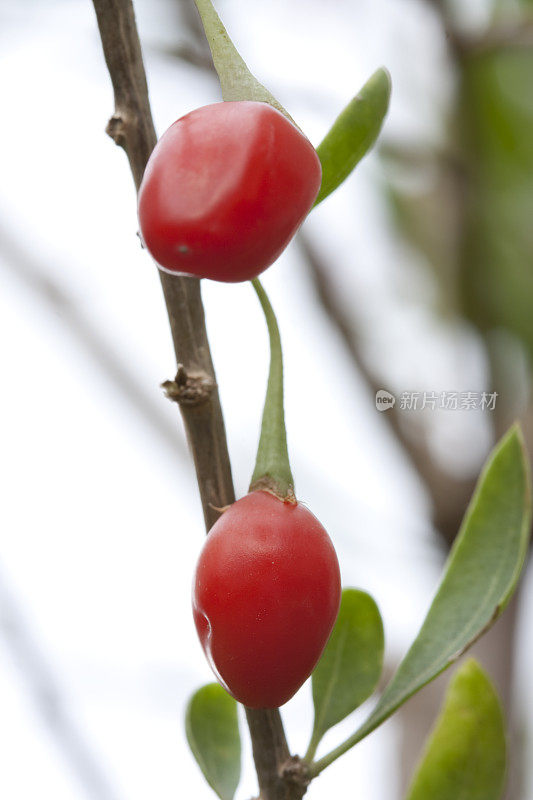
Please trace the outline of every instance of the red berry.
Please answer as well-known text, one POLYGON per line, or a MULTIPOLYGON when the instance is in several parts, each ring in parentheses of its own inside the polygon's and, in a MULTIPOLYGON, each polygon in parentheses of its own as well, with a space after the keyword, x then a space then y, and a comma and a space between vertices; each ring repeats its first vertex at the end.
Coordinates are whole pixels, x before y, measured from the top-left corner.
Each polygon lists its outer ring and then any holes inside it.
POLYGON ((321 168, 319 159, 309 140, 282 114, 266 103, 247 101, 217 103, 199 108, 176 121, 162 136, 151 155, 139 192, 139 223, 144 243, 159 266, 166 270, 228 282, 251 280, 272 264, 286 247, 312 206, 321 185, 321 168))
POLYGON ((309 676, 319 660, 337 617, 341 592, 339 566, 333 545, 324 528, 309 510, 301 504, 284 502, 263 491, 254 491, 235 503, 221 516, 208 535, 197 566, 193 591, 193 615, 202 646, 213 669, 223 686, 242 704, 257 708, 276 708, 289 700, 309 676))

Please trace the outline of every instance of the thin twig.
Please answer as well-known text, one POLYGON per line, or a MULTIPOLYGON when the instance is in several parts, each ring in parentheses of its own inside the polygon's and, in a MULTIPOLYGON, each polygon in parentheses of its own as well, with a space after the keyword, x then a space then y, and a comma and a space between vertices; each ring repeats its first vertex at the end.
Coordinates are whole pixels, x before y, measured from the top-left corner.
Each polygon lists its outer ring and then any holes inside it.
MULTIPOLYGON (((234 492, 224 424, 206 330, 199 280, 176 277, 161 272, 161 279, 177 361, 179 380, 175 384, 186 382, 188 376, 203 374, 211 389, 197 404, 179 403, 195 463, 207 530, 219 516, 219 509, 234 502, 234 492)), ((140 185, 147 161, 156 141, 140 44, 131 0, 93 0, 106 61, 113 85, 115 97, 115 110, 107 131, 126 152, 137 189, 140 185)), ((304 782, 296 783, 290 779, 280 780, 285 765, 279 759, 289 753, 279 711, 275 710, 247 711, 255 757, 265 751, 275 756, 266 760, 254 757, 262 800, 286 800, 301 797, 305 791, 304 782)))
MULTIPOLYGON (((182 374, 204 373, 213 390, 197 404, 181 404, 181 410, 194 459, 206 525, 208 530, 220 515, 215 509, 234 502, 234 493, 224 425, 215 376, 208 343, 199 283, 196 279, 171 276, 160 271, 160 277, 168 313, 175 352, 182 374)), ((139 188, 147 161, 156 143, 156 135, 151 113, 146 79, 133 8, 131 0, 93 0, 105 55, 115 94, 115 111, 108 124, 107 131, 117 144, 124 149, 128 157, 136 188, 139 188)))

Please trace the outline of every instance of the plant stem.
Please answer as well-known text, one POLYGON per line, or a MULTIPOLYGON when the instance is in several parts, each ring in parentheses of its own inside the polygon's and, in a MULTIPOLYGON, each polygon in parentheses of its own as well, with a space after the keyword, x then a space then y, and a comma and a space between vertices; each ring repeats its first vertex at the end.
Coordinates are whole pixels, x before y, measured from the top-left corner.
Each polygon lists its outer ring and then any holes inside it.
MULTIPOLYGON (((217 509, 234 502, 234 493, 224 424, 205 326, 199 283, 196 279, 175 277, 161 272, 160 276, 179 368, 180 381, 175 381, 178 388, 201 374, 203 391, 198 393, 195 403, 185 403, 185 392, 180 407, 195 462, 207 531, 220 515, 217 509)), ((115 111, 106 131, 126 151, 137 190, 140 185, 146 164, 156 141, 140 44, 131 0, 93 0, 106 61, 114 89, 115 111)), ((263 747, 274 753, 280 754, 280 744, 286 741, 279 711, 275 709, 266 711, 247 711, 248 720, 254 723, 251 733, 254 750, 263 747)), ((281 774, 283 764, 256 763, 262 800, 285 800, 289 794, 287 782, 275 781, 269 771, 275 769, 277 775, 281 774)), ((124 297, 129 296, 125 286, 124 297)))
POLYGON ((379 726, 380 722, 376 722, 373 726, 367 727, 364 725, 346 740, 323 757, 317 761, 310 765, 310 772, 311 778, 318 776, 324 769, 330 765, 337 759, 358 743, 379 726))
POLYGON ((194 0, 196 4, 211 52, 213 63, 219 78, 223 99, 227 101, 251 100, 268 103, 285 115, 290 121, 296 124, 292 118, 279 102, 264 85, 259 82, 251 72, 234 45, 216 11, 211 0, 194 0))
POLYGON ((266 293, 257 277, 252 282, 263 310, 268 328, 271 355, 268 382, 256 463, 249 491, 264 489, 273 493, 281 499, 295 502, 294 491, 294 482, 289 462, 284 411, 283 380, 283 360, 280 333, 275 314, 266 293))
MULTIPOLYGON (((235 73, 245 74, 250 71, 235 47, 213 5, 211 0, 195 0, 195 4, 199 13, 208 43, 210 48, 214 66, 217 72, 225 100, 240 99, 237 97, 233 97, 234 87, 231 83, 227 83, 226 74, 224 66, 230 60, 235 66, 235 73)), ((235 82, 238 86, 238 75, 236 75, 237 80, 235 82)))
POLYGON ((314 728, 312 734, 307 751, 304 757, 304 761, 310 764, 313 760, 321 738, 314 728))
MULTIPOLYGON (((231 503, 235 500, 224 424, 206 331, 199 282, 193 279, 177 277, 159 272, 168 313, 174 346, 181 374, 182 396, 187 402, 180 403, 188 440, 194 459, 206 525, 209 529, 219 516, 217 509, 231 503), (200 375, 203 392, 197 394, 191 403, 187 390, 190 381, 197 381, 200 375)), ((115 111, 108 124, 107 133, 126 151, 137 191, 140 185, 146 164, 157 140, 151 112, 141 49, 131 0, 93 0, 106 60, 113 86, 115 98, 115 111)))
MULTIPOLYGON (((312 762, 314 758, 319 744, 322 737, 318 731, 313 726, 313 730, 307 751, 304 757, 304 761, 308 764, 312 765, 312 762)), ((315 721, 315 726, 316 726, 316 719, 315 721)))

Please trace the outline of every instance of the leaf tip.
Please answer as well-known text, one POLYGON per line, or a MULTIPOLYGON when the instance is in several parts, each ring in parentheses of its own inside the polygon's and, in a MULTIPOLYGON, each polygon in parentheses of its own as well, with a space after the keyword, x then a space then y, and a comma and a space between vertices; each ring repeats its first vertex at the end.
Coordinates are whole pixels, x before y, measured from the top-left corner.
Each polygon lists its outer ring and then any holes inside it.
POLYGON ((389 71, 386 67, 382 66, 378 68, 374 74, 374 77, 379 78, 380 82, 382 82, 387 91, 388 95, 390 96, 392 89, 392 79, 391 75, 389 71))
POLYGON ((362 98, 367 94, 380 98, 383 106, 382 113, 384 117, 389 106, 392 89, 392 80, 391 75, 386 67, 381 66, 373 73, 364 86, 361 92, 362 98))
POLYGON ((217 683, 210 683, 196 690, 187 704, 185 720, 186 737, 191 750, 207 782, 221 800, 232 800, 240 779, 241 765, 241 748, 236 701, 217 683))
POLYGON ((524 474, 525 488, 525 509, 528 516, 531 512, 531 477, 530 462, 526 443, 521 424, 517 419, 511 426, 500 442, 498 449, 500 451, 508 447, 512 447, 517 450, 524 474))

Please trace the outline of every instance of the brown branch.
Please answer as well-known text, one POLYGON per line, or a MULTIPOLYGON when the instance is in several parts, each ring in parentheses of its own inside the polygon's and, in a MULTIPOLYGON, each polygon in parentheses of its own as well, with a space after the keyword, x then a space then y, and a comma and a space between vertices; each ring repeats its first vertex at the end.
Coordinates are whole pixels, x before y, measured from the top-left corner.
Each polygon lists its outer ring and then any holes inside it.
MULTIPOLYGON (((214 507, 221 507, 234 501, 234 493, 224 425, 207 336, 199 282, 195 279, 172 276, 159 272, 168 313, 175 352, 182 371, 187 374, 203 372, 213 385, 213 390, 202 405, 181 404, 181 410, 194 459, 206 525, 208 530, 219 516, 214 507)), ((126 151, 137 190, 140 185, 146 164, 156 142, 156 135, 151 113, 146 79, 133 8, 131 0, 94 0, 105 57, 112 81, 115 95, 115 111, 107 127, 107 133, 126 151)))
POLYGON ((258 774, 264 776, 260 788, 261 798, 279 798, 285 800, 300 800, 305 792, 310 781, 308 767, 297 755, 291 758, 280 718, 273 717, 268 710, 258 710, 246 708, 246 716, 252 738, 252 744, 254 760, 258 774))
MULTIPOLYGON (((234 502, 234 492, 223 418, 207 336, 199 283, 196 279, 176 277, 161 272, 160 276, 181 380, 186 382, 199 372, 212 388, 200 403, 179 403, 194 460, 207 531, 220 515, 219 509, 234 502)), ((112 81, 115 98, 115 112, 108 126, 108 133, 126 151, 137 190, 140 184, 146 164, 156 141, 140 44, 131 0, 93 0, 106 61, 112 81)), ((287 745, 279 711, 275 710, 247 711, 262 800, 286 800, 289 779, 278 781, 286 762, 287 745), (266 760, 263 756, 267 752, 276 756, 266 760)))

